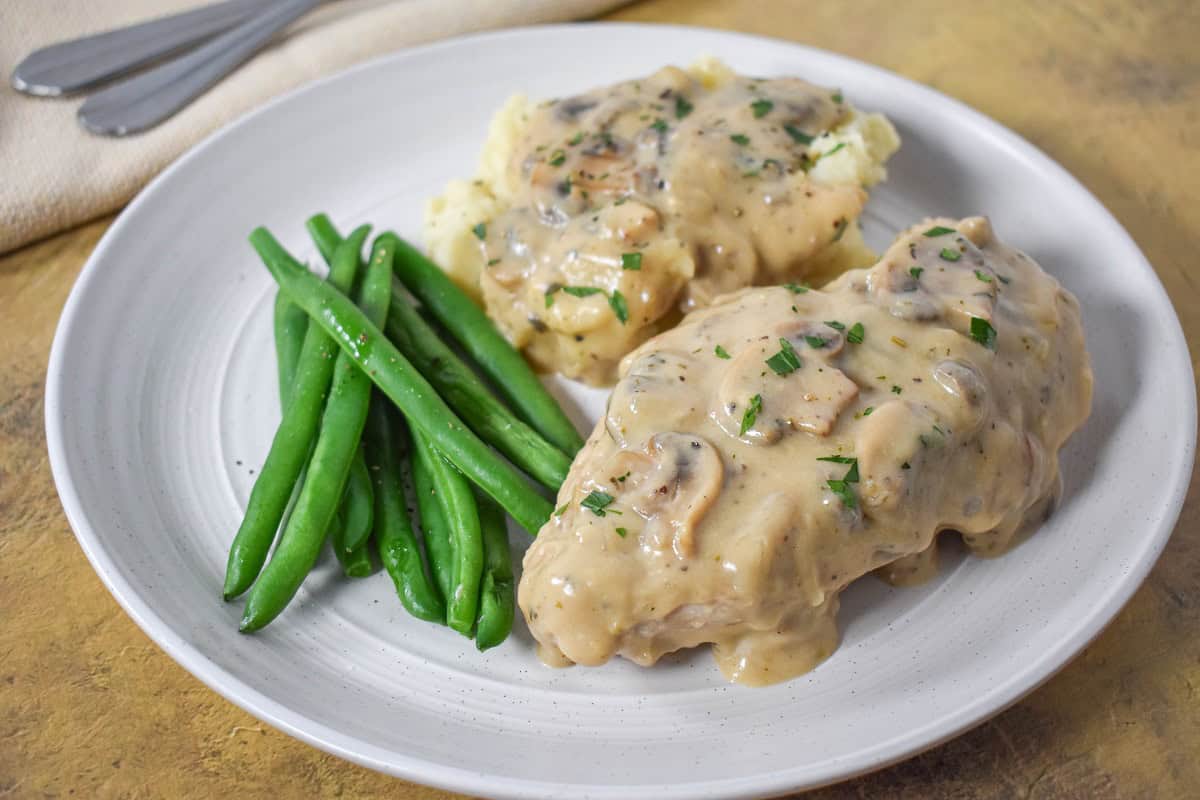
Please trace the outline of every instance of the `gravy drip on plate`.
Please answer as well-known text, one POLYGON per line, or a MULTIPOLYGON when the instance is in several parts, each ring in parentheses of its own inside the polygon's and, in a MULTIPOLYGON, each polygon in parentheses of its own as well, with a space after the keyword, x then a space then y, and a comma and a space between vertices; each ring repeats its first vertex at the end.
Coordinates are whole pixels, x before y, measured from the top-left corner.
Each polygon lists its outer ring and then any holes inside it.
POLYGON ((999 555, 1050 512, 1059 488, 1058 449, 1089 414, 1092 380, 1076 299, 1028 257, 996 240, 986 218, 929 221, 901 235, 875 267, 846 273, 823 290, 747 289, 720 299, 627 355, 609 405, 559 493, 559 509, 526 554, 518 601, 546 661, 595 665, 619 654, 645 666, 672 651, 711 642, 717 663, 728 679, 754 686, 778 682, 811 669, 836 648, 838 594, 848 583, 873 570, 898 583, 913 583, 936 571, 936 535, 954 529, 976 555, 999 555))
POLYGON ((804 261, 837 242, 862 211, 867 192, 857 184, 824 184, 809 179, 808 170, 822 157, 812 141, 844 120, 852 113, 840 94, 793 78, 765 79, 734 77, 710 90, 682 69, 668 67, 645 79, 626 82, 540 106, 528 122, 507 167, 511 207, 475 233, 482 240, 486 264, 480 284, 489 314, 535 363, 594 384, 612 383, 620 358, 651 335, 677 322, 679 314, 707 304, 717 295, 746 286, 787 280, 804 261))

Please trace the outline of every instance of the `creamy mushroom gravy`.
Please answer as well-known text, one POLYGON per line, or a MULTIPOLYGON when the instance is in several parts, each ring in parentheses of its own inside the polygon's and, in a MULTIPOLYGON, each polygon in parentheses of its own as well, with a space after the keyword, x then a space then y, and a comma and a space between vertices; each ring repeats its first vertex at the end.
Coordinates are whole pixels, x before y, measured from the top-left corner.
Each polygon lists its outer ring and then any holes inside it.
POLYGON ((785 680, 812 668, 836 649, 838 594, 848 583, 873 570, 898 583, 912 583, 936 571, 936 534, 956 530, 976 555, 998 555, 1050 512, 1059 488, 1058 449, 1089 414, 1092 380, 1076 299, 1028 257, 996 240, 985 218, 929 221, 901 235, 874 268, 850 271, 819 292, 766 287, 736 292, 644 344, 625 359, 607 411, 577 458, 559 496, 560 507, 526 554, 519 604, 547 662, 596 665, 617 654, 647 666, 666 653, 708 642, 723 673, 731 680, 755 686, 785 680))
MULTIPOLYGON (((750 285, 780 282, 822 270, 815 258, 845 240, 826 260, 836 262, 834 271, 867 263, 874 257, 862 244, 856 221, 868 196, 859 181, 816 180, 810 173, 819 160, 838 157, 885 160, 898 145, 893 128, 878 114, 868 119, 883 143, 834 144, 828 133, 857 115, 840 93, 793 78, 761 79, 728 75, 712 89, 684 70, 670 66, 642 80, 625 82, 537 107, 512 148, 504 184, 515 188, 508 210, 475 228, 485 263, 480 285, 488 313, 535 364, 593 384, 611 384, 621 357, 655 333, 673 325, 682 313, 707 304, 717 295, 750 285)), ((870 182, 883 175, 876 162, 870 182)))

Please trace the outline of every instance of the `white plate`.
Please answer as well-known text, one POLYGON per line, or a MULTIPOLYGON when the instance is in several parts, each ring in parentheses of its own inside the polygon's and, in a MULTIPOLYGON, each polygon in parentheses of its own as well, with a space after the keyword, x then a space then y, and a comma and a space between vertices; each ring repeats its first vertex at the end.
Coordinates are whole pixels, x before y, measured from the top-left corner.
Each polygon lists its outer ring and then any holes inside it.
MULTIPOLYGON (((290 94, 214 135, 153 181, 111 227, 84 269, 64 310, 51 356, 46 395, 47 433, 53 470, 69 520, 94 567, 122 606, 159 645, 205 683, 272 725, 340 756, 412 780, 482 795, 653 798, 746 796, 816 786, 881 766, 953 736, 1013 702, 1060 668, 1110 621, 1152 566, 1176 520, 1192 466, 1196 413, 1191 367, 1180 326, 1153 270, 1121 227, 1079 183, 1030 144, 972 110, 903 78, 842 57, 782 42, 697 29, 611 25, 503 31, 395 54, 290 94), (240 606, 219 600, 226 551, 278 417, 270 320, 272 284, 244 240, 253 225, 266 223, 297 253, 312 258, 301 222, 323 209, 344 225, 366 219, 416 237, 423 200, 451 178, 471 174, 490 114, 513 91, 547 98, 650 72, 665 63, 688 63, 703 53, 721 56, 742 72, 796 76, 841 89, 857 106, 887 113, 905 139, 866 215, 869 237, 876 246, 923 215, 989 213, 1002 237, 1030 253, 1080 297, 1097 378, 1092 419, 1065 449, 1065 503, 1042 531, 1002 560, 981 561, 953 553, 939 578, 923 588, 895 590, 869 579, 847 591, 841 618, 846 638, 837 653, 810 675, 763 690, 727 686, 702 649, 645 671, 622 661, 597 669, 549 670, 538 663, 523 624, 503 647, 480 656, 465 638, 406 616, 383 575, 348 585, 324 562, 284 617, 258 636, 237 634, 240 606)), ((565 387, 587 417, 598 413, 603 395, 565 387)))

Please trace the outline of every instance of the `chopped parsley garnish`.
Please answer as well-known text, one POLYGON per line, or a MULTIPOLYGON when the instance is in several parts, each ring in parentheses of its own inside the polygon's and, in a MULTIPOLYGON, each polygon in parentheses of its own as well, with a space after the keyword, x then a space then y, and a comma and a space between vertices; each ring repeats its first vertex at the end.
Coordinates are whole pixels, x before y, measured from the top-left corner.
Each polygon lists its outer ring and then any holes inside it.
MULTIPOLYGON (((817 460, 827 462, 849 465, 850 468, 841 480, 832 480, 827 482, 831 489, 842 497, 839 489, 835 488, 835 484, 849 492, 848 483, 859 483, 858 458, 836 455, 823 457, 818 457, 817 460)), ((854 508, 854 494, 850 493, 851 500, 847 501, 843 496, 843 500, 849 507, 854 508)))
POLYGON ((827 340, 819 336, 811 335, 805 335, 804 337, 807 344, 814 349, 820 349, 824 347, 828 344, 827 340))
POLYGON ((488 260, 487 266, 493 266, 499 263, 503 259, 499 258, 493 258, 488 260))
POLYGON ((729 137, 734 143, 740 146, 745 146, 749 144, 750 140, 748 136, 738 133, 740 134, 733 134, 729 137))
POLYGON ((800 368, 802 364, 792 344, 786 339, 779 339, 781 350, 766 360, 766 364, 779 376, 786 376, 800 368))
POLYGON ((728 360, 732 356, 719 344, 714 348, 714 352, 717 357, 728 360))
POLYGON ((861 322, 856 322, 849 330, 846 335, 846 338, 849 343, 860 344, 864 341, 865 328, 861 322))
POLYGON ((846 142, 840 142, 834 147, 830 150, 820 155, 823 158, 831 156, 846 147, 846 142))
POLYGON ((751 103, 751 107, 755 118, 758 119, 763 117, 773 109, 774 105, 772 101, 765 99, 758 99, 751 103))
POLYGON ((572 138, 567 141, 568 145, 573 146, 577 145, 581 143, 584 137, 583 131, 578 131, 572 138))
POLYGON ((638 252, 630 252, 628 253, 623 253, 621 257, 622 269, 629 271, 640 271, 642 264, 642 253, 638 252))
POLYGON ((843 323, 836 321, 827 321, 823 323, 831 328, 840 331, 845 331, 845 326, 843 323))
POLYGON ((597 287, 579 286, 565 286, 560 289, 565 293, 579 298, 583 298, 598 294, 603 294, 603 290, 597 287))
POLYGON ((827 481, 827 486, 842 502, 846 508, 853 509, 857 508, 857 499, 847 480, 834 480, 832 479, 827 481))
POLYGON ((922 267, 917 266, 910 268, 909 273, 914 280, 918 280, 925 269, 922 267))
POLYGON ((961 252, 950 248, 943 248, 939 254, 942 259, 948 261, 955 262, 961 259, 961 252))
POLYGON ((608 301, 610 307, 618 319, 623 325, 628 321, 628 310, 625 298, 619 290, 614 290, 608 301))
POLYGON ((978 269, 974 270, 975 277, 981 281, 987 283, 993 282, 991 276, 978 269))
POLYGON ((627 535, 627 529, 623 527, 618 527, 614 530, 620 537, 625 538, 627 535))
POLYGON ((981 344, 988 349, 995 350, 995 343, 997 334, 995 329, 987 320, 977 317, 972 317, 970 324, 970 335, 972 339, 981 344))
POLYGON ((565 162, 566 156, 565 151, 561 149, 557 149, 552 153, 548 163, 552 166, 560 166, 565 162))
POLYGON ((756 421, 758 413, 762 410, 762 399, 761 394, 757 394, 752 397, 746 410, 743 415, 739 432, 739 436, 744 436, 754 425, 756 421))
MULTIPOLYGON (((606 294, 603 289, 587 286, 562 286, 553 284, 545 290, 545 307, 549 308, 553 305, 555 292, 561 291, 569 295, 580 298, 606 294)), ((628 310, 624 296, 618 291, 614 290, 612 295, 608 296, 608 304, 622 324, 626 324, 628 317, 628 310)))
POLYGON ((582 507, 592 511, 596 516, 603 517, 608 513, 605 509, 614 501, 614 497, 603 491, 592 491, 588 495, 580 504, 582 507))
POLYGON ((784 130, 794 142, 803 145, 809 145, 814 141, 815 137, 809 135, 791 124, 785 124, 783 127, 784 130))
POLYGON ((557 191, 563 196, 569 196, 572 191, 572 178, 568 175, 563 181, 559 182, 556 186, 557 191))
POLYGON ((842 93, 840 90, 834 92, 831 96, 832 101, 839 104, 844 103, 844 98, 842 93))
POLYGON ((857 418, 870 416, 875 409, 873 406, 869 406, 864 409, 856 414, 855 417, 857 418))
POLYGON ((791 282, 783 284, 784 287, 793 293, 798 294, 803 294, 809 292, 809 287, 806 285, 791 282))
POLYGON ((891 389, 892 393, 899 395, 903 392, 902 387, 896 385, 892 385, 891 389))
POLYGON ((555 516, 560 516, 566 512, 569 507, 569 503, 562 505, 555 510, 554 513, 555 516))
POLYGON ((840 240, 848 226, 848 221, 846 218, 842 218, 835 223, 835 232, 831 242, 836 242, 840 240))
POLYGON ((935 226, 923 232, 924 237, 937 237, 956 233, 955 229, 942 226, 935 226))
POLYGON ((475 236, 475 237, 481 241, 485 240, 487 235, 487 226, 485 222, 481 222, 472 227, 472 232, 475 236))
POLYGON ((676 96, 675 105, 675 115, 676 119, 681 119, 689 115, 695 107, 687 99, 682 96, 676 96))
POLYGON ((649 126, 660 133, 664 133, 668 130, 668 126, 665 120, 658 118, 649 126))

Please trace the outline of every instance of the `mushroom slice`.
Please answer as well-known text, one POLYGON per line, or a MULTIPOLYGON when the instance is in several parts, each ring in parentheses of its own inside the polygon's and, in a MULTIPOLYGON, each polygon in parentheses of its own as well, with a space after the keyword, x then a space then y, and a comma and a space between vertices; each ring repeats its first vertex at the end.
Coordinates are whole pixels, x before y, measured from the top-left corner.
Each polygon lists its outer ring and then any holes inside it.
POLYGON ((930 428, 930 423, 908 402, 897 399, 882 404, 868 417, 864 417, 856 429, 854 445, 861 477, 859 496, 863 506, 875 513, 897 510, 909 500, 910 482, 914 477, 913 469, 920 466, 920 433, 930 428))
POLYGON ((696 392, 686 380, 693 360, 690 355, 676 350, 649 350, 644 352, 636 351, 626 358, 623 377, 615 386, 609 398, 605 419, 606 427, 613 440, 623 447, 631 441, 642 441, 654 431, 673 427, 694 410, 696 403, 696 392))
POLYGON ((718 406, 710 414, 726 433, 749 444, 769 444, 775 442, 788 430, 800 430, 821 436, 828 435, 842 411, 850 405, 858 394, 858 386, 832 363, 845 346, 843 334, 823 323, 800 320, 790 320, 776 328, 774 336, 765 336, 747 345, 731 362, 718 388, 718 406))
POLYGON ((913 320, 931 320, 941 318, 958 333, 969 334, 972 317, 991 322, 994 316, 998 290, 998 279, 989 259, 974 241, 986 242, 988 237, 976 218, 959 223, 949 220, 932 219, 913 228, 890 247, 877 266, 871 269, 867 278, 868 295, 876 305, 887 309, 893 316, 913 320), (939 235, 927 235, 938 230, 952 231, 939 235))
POLYGON ((647 520, 641 535, 642 541, 657 551, 672 550, 678 558, 690 558, 696 551, 695 532, 700 522, 719 494, 723 483, 723 463, 715 448, 701 436, 674 432, 663 432, 650 437, 641 451, 622 450, 611 461, 611 473, 599 487, 615 496, 619 504, 628 507, 647 520))
POLYGON ((950 421, 955 428, 964 431, 974 430, 983 420, 987 406, 988 394, 987 386, 975 367, 966 361, 951 359, 947 359, 938 363, 933 370, 933 379, 958 402, 951 409, 954 415, 950 421))

